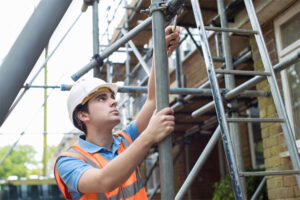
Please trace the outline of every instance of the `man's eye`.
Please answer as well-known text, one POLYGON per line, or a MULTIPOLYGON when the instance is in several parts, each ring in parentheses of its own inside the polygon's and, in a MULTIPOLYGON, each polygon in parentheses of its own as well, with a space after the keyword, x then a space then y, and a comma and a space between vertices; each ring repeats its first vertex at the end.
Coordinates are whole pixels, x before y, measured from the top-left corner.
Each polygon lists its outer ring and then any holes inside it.
POLYGON ((97 100, 100 101, 105 101, 106 98, 104 97, 98 97, 97 100))

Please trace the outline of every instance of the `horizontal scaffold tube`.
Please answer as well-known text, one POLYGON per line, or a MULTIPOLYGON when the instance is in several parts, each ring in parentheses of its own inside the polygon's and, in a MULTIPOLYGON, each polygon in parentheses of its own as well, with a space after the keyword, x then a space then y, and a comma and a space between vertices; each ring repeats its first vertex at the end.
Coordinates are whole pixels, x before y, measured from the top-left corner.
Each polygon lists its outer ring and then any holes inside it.
MULTIPOLYGON (((185 95, 192 94, 195 96, 204 96, 211 97, 212 95, 211 89, 190 88, 170 88, 169 93, 170 94, 178 94, 185 95)), ((139 86, 119 86, 118 88, 118 92, 123 93, 146 93, 148 92, 148 88, 147 87, 139 86)), ((247 90, 240 94, 241 97, 248 97, 265 96, 269 96, 270 94, 269 92, 252 90, 247 90)), ((61 86, 61 90, 63 91, 67 91, 71 89, 72 85, 62 84, 61 86)), ((221 89, 221 91, 224 91, 224 89, 221 89)))
MULTIPOLYGON (((242 93, 243 91, 253 87, 259 83, 260 82, 266 79, 266 77, 264 76, 256 76, 238 86, 230 91, 224 95, 224 99, 229 100, 242 93)), ((294 63, 300 60, 300 51, 283 60, 277 64, 273 67, 274 71, 274 72, 278 72, 288 67, 294 63)), ((214 107, 214 103, 213 101, 196 110, 192 113, 192 117, 197 117, 212 109, 214 107)))
MULTIPOLYGON (((130 40, 144 29, 151 24, 152 20, 152 17, 149 17, 137 26, 131 30, 125 35, 107 48, 100 54, 100 58, 103 60, 107 58, 109 56, 120 47, 130 40)), ((94 59, 74 74, 70 77, 75 81, 77 80, 91 69, 98 66, 99 65, 97 60, 94 57, 94 59)))

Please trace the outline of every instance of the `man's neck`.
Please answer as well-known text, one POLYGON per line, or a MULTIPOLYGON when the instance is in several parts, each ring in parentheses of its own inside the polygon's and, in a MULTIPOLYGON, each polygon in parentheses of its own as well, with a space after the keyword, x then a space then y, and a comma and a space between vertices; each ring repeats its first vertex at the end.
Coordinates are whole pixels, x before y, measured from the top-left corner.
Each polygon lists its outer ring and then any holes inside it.
POLYGON ((96 145, 107 148, 107 149, 112 150, 113 138, 112 133, 112 129, 104 130, 103 129, 96 131, 90 130, 89 129, 86 137, 86 141, 87 141, 96 145))

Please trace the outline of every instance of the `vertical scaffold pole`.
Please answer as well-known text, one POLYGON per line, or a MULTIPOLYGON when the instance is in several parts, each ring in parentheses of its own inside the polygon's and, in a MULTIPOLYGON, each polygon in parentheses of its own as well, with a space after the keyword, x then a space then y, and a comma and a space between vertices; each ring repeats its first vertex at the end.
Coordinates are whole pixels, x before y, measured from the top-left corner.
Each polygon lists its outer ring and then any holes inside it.
MULTIPOLYGON (((48 174, 47 173, 47 162, 48 164, 47 153, 48 153, 47 150, 47 95, 48 97, 47 91, 47 87, 45 87, 44 90, 44 128, 43 137, 44 141, 43 146, 43 175, 45 178, 48 174)), ((47 86, 48 84, 48 76, 47 65, 46 63, 44 70, 45 79, 44 80, 44 85, 47 86)), ((48 57, 48 44, 45 49, 45 59, 49 58, 48 57)))
MULTIPOLYGON (((93 16, 92 14, 93 22, 93 54, 99 54, 99 25, 98 18, 99 20, 98 11, 98 0, 94 0, 93 5, 93 16)), ((95 66, 93 70, 93 76, 96 77, 100 78, 100 68, 97 66, 95 66)))
MULTIPOLYGON (((129 44, 127 43, 125 44, 126 50, 126 63, 125 67, 126 71, 125 85, 128 86, 130 85, 130 59, 129 48, 129 44)), ((128 11, 128 7, 127 0, 124 0, 125 17, 125 21, 124 28, 127 35, 128 29, 129 31, 129 26, 128 15, 129 15, 128 11)), ((131 109, 130 96, 131 96, 129 92, 126 96, 127 100, 127 122, 131 121, 132 116, 131 115, 131 109)))
POLYGON ((2 125, 7 115, 9 109, 32 69, 44 49, 48 42, 52 34, 72 1, 73 0, 42 0, 37 7, 13 45, 0 68, 0 126, 2 125))
MULTIPOLYGON (((240 125, 237 123, 230 123, 229 126, 230 132, 230 136, 232 140, 232 143, 234 150, 236 162, 240 171, 244 171, 244 161, 242 151, 241 136, 240 129, 240 125)), ((229 34, 228 32, 222 32, 222 43, 223 57, 225 57, 225 65, 227 70, 233 70, 233 61, 231 48, 229 34)), ((218 10, 218 12, 220 16, 221 28, 228 28, 228 24, 225 12, 225 1, 223 0, 217 0, 218 10)), ((231 90, 236 87, 234 75, 226 74, 225 76, 224 74, 225 81, 225 85, 228 90, 231 90)), ((238 107, 238 103, 237 99, 232 99, 229 104, 228 102, 228 107, 232 108, 232 110, 231 117, 236 118, 240 117, 239 116, 238 111, 237 113, 238 107)), ((244 194, 246 192, 245 179, 246 178, 241 178, 242 190, 244 190, 244 194)))
MULTIPOLYGON (((167 59, 165 35, 164 29, 165 17, 160 8, 161 3, 165 2, 161 0, 152 0, 151 9, 152 7, 152 31, 154 47, 155 76, 156 92, 156 99, 157 111, 169 106, 169 79, 168 74, 167 59)), ((172 149, 172 145, 171 136, 169 136, 159 143, 159 159, 161 187, 161 199, 166 200, 173 200, 174 198, 173 168, 172 149)))

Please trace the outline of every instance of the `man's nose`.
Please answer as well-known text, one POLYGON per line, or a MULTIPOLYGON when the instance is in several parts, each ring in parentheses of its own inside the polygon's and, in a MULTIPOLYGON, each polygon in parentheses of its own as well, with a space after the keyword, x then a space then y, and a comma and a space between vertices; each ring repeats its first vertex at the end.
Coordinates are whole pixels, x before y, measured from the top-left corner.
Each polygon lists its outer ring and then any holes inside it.
POLYGON ((116 107, 118 103, 116 100, 116 99, 111 98, 111 103, 110 101, 111 106, 116 107))

